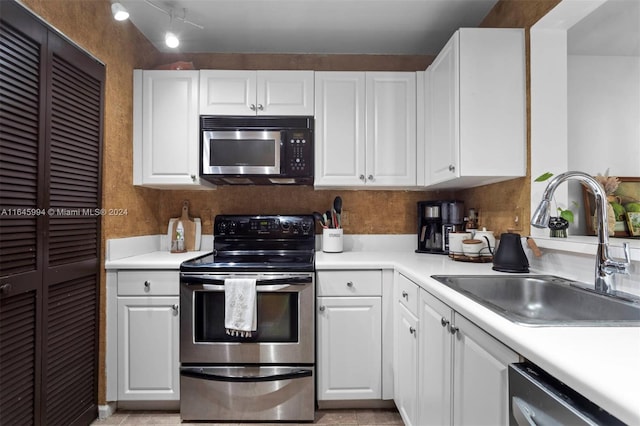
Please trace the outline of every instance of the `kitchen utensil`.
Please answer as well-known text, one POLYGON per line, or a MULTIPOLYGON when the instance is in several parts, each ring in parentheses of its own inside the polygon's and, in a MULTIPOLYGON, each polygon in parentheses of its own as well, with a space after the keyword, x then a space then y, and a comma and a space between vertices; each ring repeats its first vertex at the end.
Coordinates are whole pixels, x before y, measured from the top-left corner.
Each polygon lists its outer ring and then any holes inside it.
POLYGON ((316 211, 315 211, 312 213, 315 219, 315 220, 319 222, 323 228, 327 228, 326 221, 322 214, 316 211))
POLYGON ((463 251, 464 255, 468 257, 480 257, 480 252, 483 246, 482 241, 474 239, 468 239, 462 241, 463 251))
POLYGON ((342 228, 341 223, 341 222, 342 200, 340 196, 336 196, 334 200, 333 209, 335 210, 336 216, 336 228, 342 228))
POLYGON ((189 216, 189 202, 185 200, 182 207, 182 215, 178 218, 171 218, 169 222, 168 231, 169 240, 171 241, 176 239, 176 234, 178 222, 181 222, 184 230, 184 249, 190 251, 199 250, 200 246, 201 228, 200 220, 197 221, 189 216))
POLYGON ((493 270, 504 272, 521 273, 525 273, 529 272, 529 263, 521 243, 521 235, 514 233, 503 233, 500 238, 500 242, 494 256, 493 263, 493 270))

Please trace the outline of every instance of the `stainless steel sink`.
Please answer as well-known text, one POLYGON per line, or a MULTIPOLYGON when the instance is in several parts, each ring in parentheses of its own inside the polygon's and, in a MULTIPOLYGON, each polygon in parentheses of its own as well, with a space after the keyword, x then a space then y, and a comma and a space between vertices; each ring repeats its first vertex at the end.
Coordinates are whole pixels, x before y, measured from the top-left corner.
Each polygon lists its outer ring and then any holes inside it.
POLYGON ((507 276, 505 275, 449 276, 432 275, 433 278, 499 314, 514 322, 527 325, 552 326, 640 326, 640 300, 627 299, 605 295, 578 286, 576 282, 554 276, 528 275, 507 276))

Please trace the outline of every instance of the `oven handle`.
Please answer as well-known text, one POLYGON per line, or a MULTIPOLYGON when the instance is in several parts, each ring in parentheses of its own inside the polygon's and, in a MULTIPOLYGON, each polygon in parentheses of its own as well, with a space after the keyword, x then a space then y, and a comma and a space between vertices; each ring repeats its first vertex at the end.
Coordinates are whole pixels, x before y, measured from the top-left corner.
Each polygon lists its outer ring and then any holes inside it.
POLYGON ((228 278, 256 278, 256 285, 260 286, 266 291, 272 291, 287 287, 291 285, 304 285, 312 283, 312 276, 308 274, 303 275, 289 274, 273 276, 267 275, 217 275, 215 276, 203 274, 197 275, 181 275, 181 282, 187 285, 193 284, 205 286, 206 290, 221 291, 224 289, 224 281, 228 278), (271 287, 282 286, 279 288, 264 288, 267 284, 271 287))
POLYGON ((254 375, 232 376, 227 376, 211 373, 207 373, 190 369, 184 369, 180 372, 182 376, 213 381, 234 382, 260 382, 279 381, 303 378, 312 376, 313 374, 312 369, 292 369, 285 373, 269 375, 254 375))

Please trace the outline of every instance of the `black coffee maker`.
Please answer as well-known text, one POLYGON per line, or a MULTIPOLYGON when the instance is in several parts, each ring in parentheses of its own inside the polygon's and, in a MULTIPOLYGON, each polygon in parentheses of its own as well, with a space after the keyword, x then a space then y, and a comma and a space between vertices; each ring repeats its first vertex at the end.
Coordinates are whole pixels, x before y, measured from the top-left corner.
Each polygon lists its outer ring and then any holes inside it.
POLYGON ((436 200, 434 201, 421 201, 417 203, 418 230, 418 241, 416 253, 428 253, 449 254, 449 233, 464 230, 464 202, 456 200, 436 200))
POLYGON ((500 242, 493 258, 493 270, 502 272, 519 273, 529 273, 529 263, 521 243, 521 235, 514 233, 503 233, 500 238, 500 242))

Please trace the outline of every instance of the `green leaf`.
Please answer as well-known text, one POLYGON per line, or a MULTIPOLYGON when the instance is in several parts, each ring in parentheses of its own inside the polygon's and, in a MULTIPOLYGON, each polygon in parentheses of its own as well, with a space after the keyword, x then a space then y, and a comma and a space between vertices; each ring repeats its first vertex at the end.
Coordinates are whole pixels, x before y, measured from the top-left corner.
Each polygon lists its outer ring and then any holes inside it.
POLYGON ((574 214, 569 210, 561 210, 560 216, 569 222, 569 223, 573 223, 574 219, 574 214))
POLYGON ((554 173, 546 172, 535 179, 535 182, 542 182, 547 180, 554 175, 552 174, 554 173))

